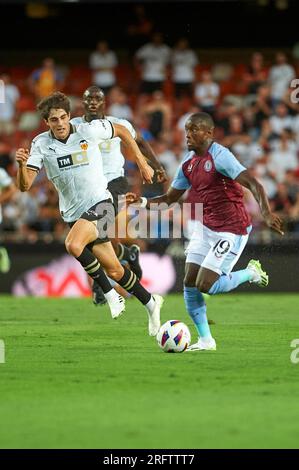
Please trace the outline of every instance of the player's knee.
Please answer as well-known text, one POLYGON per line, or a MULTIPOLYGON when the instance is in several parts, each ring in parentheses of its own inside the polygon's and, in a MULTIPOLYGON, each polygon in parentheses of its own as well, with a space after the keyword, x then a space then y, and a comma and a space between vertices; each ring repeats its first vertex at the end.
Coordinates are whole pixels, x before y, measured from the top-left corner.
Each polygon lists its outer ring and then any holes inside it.
POLYGON ((211 287, 211 283, 208 281, 204 279, 199 279, 196 284, 196 286, 200 292, 204 293, 208 293, 211 287))
POLYGON ((194 277, 189 275, 190 274, 186 274, 184 278, 184 287, 195 287, 195 281, 194 277))
POLYGON ((108 276, 112 279, 116 281, 119 281, 123 276, 124 272, 123 268, 120 263, 119 266, 117 265, 113 267, 106 269, 106 272, 108 276))
POLYGON ((73 256, 77 258, 78 257, 81 255, 83 248, 81 244, 74 240, 66 240, 65 242, 65 246, 68 253, 73 256))

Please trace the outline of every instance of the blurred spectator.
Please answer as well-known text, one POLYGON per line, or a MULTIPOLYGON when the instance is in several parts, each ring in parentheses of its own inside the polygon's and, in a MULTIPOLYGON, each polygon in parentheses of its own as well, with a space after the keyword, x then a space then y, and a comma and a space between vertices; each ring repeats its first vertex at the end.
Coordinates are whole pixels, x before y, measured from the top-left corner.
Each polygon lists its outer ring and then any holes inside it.
POLYGON ((202 74, 201 80, 195 87, 195 98, 196 102, 202 111, 206 112, 214 116, 215 111, 219 96, 220 90, 218 84, 212 80, 212 74, 208 71, 203 71, 202 74))
POLYGON ((102 88, 105 94, 109 92, 109 91, 116 83, 115 69, 118 63, 117 57, 114 51, 110 50, 107 41, 102 40, 97 43, 96 51, 92 52, 89 59, 89 65, 93 72, 93 76, 92 78, 93 84, 98 86, 102 88))
POLYGON ((128 36, 134 38, 135 43, 139 44, 141 40, 149 39, 151 33, 153 28, 153 24, 147 15, 144 5, 134 5, 134 11, 133 15, 135 16, 132 23, 128 26, 127 30, 128 36))
POLYGON ((110 92, 109 96, 109 100, 110 104, 108 108, 108 114, 112 116, 116 117, 120 119, 125 119, 131 122, 133 121, 133 111, 127 102, 128 100, 127 96, 120 87, 113 87, 110 92))
POLYGON ((259 206, 257 202, 250 191, 246 189, 244 189, 244 204, 247 210, 250 214, 252 221, 255 230, 263 227, 264 223, 260 210, 259 206))
POLYGON ((295 139, 297 143, 297 147, 299 148, 299 114, 297 114, 293 119, 292 125, 293 131, 295 135, 295 139))
POLYGON ((287 59, 286 55, 282 52, 278 52, 276 55, 276 64, 271 67, 269 74, 269 82, 271 86, 271 95, 274 107, 283 97, 286 91, 289 88, 291 80, 295 77, 295 72, 294 67, 287 63, 287 59))
POLYGON ((141 93, 150 94, 157 90, 161 90, 166 78, 166 69, 170 59, 171 50, 167 45, 163 43, 163 35, 157 32, 153 34, 151 42, 148 43, 138 49, 135 55, 137 62, 142 64, 142 74, 141 93))
POLYGON ((258 90, 262 83, 266 81, 267 77, 267 72, 264 65, 264 58, 262 54, 258 52, 256 52, 252 55, 251 60, 246 72, 244 74, 243 79, 246 84, 247 88, 247 92, 250 94, 256 94, 258 90))
POLYGON ((286 184, 282 183, 278 183, 276 193, 274 197, 271 201, 271 205, 272 211, 274 211, 284 218, 289 216, 289 213, 292 206, 292 201, 288 193, 288 189, 286 184))
POLYGON ((186 38, 182 38, 177 41, 172 52, 171 60, 172 70, 172 79, 175 86, 175 96, 179 98, 186 95, 187 96, 192 97, 193 93, 193 85, 195 77, 195 67, 198 62, 197 56, 194 51, 190 49, 188 40, 186 38))
POLYGON ((256 99, 253 105, 252 104, 253 119, 252 123, 256 131, 256 135, 258 135, 261 126, 264 120, 270 117, 272 113, 270 93, 270 87, 265 83, 258 87, 256 99))
POLYGON ((270 157, 269 152, 264 152, 256 162, 253 169, 254 171, 254 175, 261 183, 264 187, 267 195, 270 200, 275 196, 277 187, 277 182, 275 176, 275 172, 271 171, 270 164, 270 157))
POLYGON ((5 73, 0 75, 0 80, 2 80, 4 87, 4 100, 3 104, 0 100, 0 134, 11 134, 15 129, 16 108, 17 102, 20 98, 20 94, 17 86, 11 83, 11 79, 9 74, 5 73))
POLYGON ((277 136, 281 135, 282 131, 287 128, 291 129, 293 126, 293 117, 288 114, 288 109, 284 103, 280 102, 276 105, 275 111, 275 115, 271 116, 269 122, 270 122, 271 132, 277 136))
POLYGON ((7 143, 3 142, 0 141, 0 168, 2 168, 11 175, 12 172, 11 172, 13 164, 10 153, 10 147, 7 143))
POLYGON ((177 167, 179 163, 177 159, 176 154, 169 148, 169 144, 166 139, 160 138, 155 142, 154 148, 156 156, 159 161, 163 166, 165 168, 166 172, 170 179, 172 179, 176 173, 177 167))
POLYGON ((292 222, 293 226, 292 228, 294 232, 298 233, 299 231, 299 191, 296 196, 295 202, 293 206, 289 208, 288 214, 289 216, 289 221, 292 222))
POLYGON ((275 141, 272 145, 272 150, 270 154, 270 168, 278 182, 284 181, 287 170, 295 170, 298 166, 297 150, 297 146, 293 139, 293 135, 291 131, 285 128, 281 133, 280 139, 275 140, 275 141))
POLYGON ((292 170, 287 170, 285 175, 284 182, 285 183, 287 184, 288 188, 288 193, 294 203, 296 199, 299 192, 299 180, 296 174, 297 173, 292 170))
POLYGON ((229 146, 233 145, 236 141, 244 141, 242 142, 247 143, 250 141, 245 124, 244 125, 244 120, 241 114, 233 113, 228 119, 228 127, 225 131, 226 136, 223 141, 223 145, 229 146))
POLYGON ((148 124, 148 129, 151 134, 156 138, 161 137, 161 134, 169 132, 171 126, 172 114, 172 110, 170 105, 167 100, 165 100, 163 93, 160 91, 155 91, 152 96, 151 100, 146 104, 142 106, 139 110, 139 114, 146 116, 148 124))
POLYGON ((29 86, 31 90, 34 94, 37 100, 39 100, 51 94, 56 91, 62 91, 64 84, 64 79, 62 73, 58 69, 55 64, 54 60, 51 58, 46 58, 42 63, 42 67, 33 71, 33 72, 29 78, 29 86))

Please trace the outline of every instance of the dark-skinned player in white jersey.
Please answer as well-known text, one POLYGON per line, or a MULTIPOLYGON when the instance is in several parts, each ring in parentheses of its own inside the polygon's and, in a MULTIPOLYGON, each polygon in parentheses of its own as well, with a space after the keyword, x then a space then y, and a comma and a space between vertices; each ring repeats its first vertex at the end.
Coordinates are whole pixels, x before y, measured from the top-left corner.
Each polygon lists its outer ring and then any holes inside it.
MULTIPOLYGON (((82 99, 85 115, 71 119, 71 123, 76 124, 80 124, 86 122, 91 122, 96 119, 108 119, 113 123, 119 124, 126 127, 136 142, 141 152, 155 171, 155 178, 157 182, 162 183, 166 181, 167 177, 164 169, 155 156, 154 152, 149 143, 145 141, 140 132, 137 132, 129 121, 111 116, 106 116, 105 111, 106 102, 103 90, 97 86, 89 86, 84 92, 82 99)), ((103 158, 103 166, 104 174, 108 182, 108 188, 112 195, 117 212, 121 209, 118 203, 118 198, 123 196, 128 192, 129 188, 128 182, 124 174, 125 157, 128 158, 132 157, 130 149, 120 138, 116 137, 114 139, 102 141, 99 145, 103 158)), ((133 243, 130 247, 121 243, 116 239, 110 239, 116 254, 121 263, 125 265, 128 264, 130 268, 136 275, 139 280, 142 278, 142 270, 139 261, 139 246, 133 243)), ((93 283, 93 301, 95 305, 100 305, 106 303, 104 294, 98 283, 93 283)))

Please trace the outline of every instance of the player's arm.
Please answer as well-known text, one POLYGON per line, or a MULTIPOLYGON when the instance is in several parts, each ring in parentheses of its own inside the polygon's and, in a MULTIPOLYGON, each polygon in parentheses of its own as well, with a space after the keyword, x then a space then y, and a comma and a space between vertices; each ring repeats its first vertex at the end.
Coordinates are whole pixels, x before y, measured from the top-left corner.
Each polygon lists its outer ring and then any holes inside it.
POLYGON ((169 206, 179 200, 186 190, 190 188, 190 184, 184 173, 182 163, 178 168, 175 176, 167 192, 163 195, 148 199, 143 197, 141 198, 137 196, 133 193, 126 193, 126 200, 128 204, 139 203, 141 207, 145 207, 149 209, 160 210, 162 209, 156 206, 160 204, 165 203, 169 206), (154 202, 155 206, 151 207, 154 202))
POLYGON ((27 161, 29 157, 29 149, 19 148, 16 152, 16 160, 19 166, 17 174, 17 186, 22 192, 27 191, 30 189, 38 173, 38 170, 34 170, 27 167, 27 161))
MULTIPOLYGON (((143 138, 139 132, 136 135, 136 142, 141 152, 146 159, 150 166, 155 170, 155 174, 157 178, 157 183, 163 183, 167 181, 167 175, 163 167, 156 157, 154 152, 150 144, 143 138)), ((134 161, 134 155, 132 156, 128 149, 126 145, 122 142, 121 147, 121 151, 125 158, 129 159, 134 161)))
POLYGON ((138 131, 137 135, 136 142, 141 152, 146 158, 147 160, 155 171, 155 173, 157 176, 157 182, 159 183, 163 183, 167 181, 167 175, 164 168, 158 160, 151 146, 142 136, 138 131))
POLYGON ((13 182, 7 186, 3 187, 0 194, 0 204, 1 204, 11 199, 11 198, 16 191, 17 189, 14 183, 13 182))
POLYGON ((170 186, 168 190, 165 194, 155 197, 147 199, 147 198, 138 196, 134 193, 126 193, 126 200, 127 204, 137 204, 141 207, 144 207, 148 209, 161 210, 158 206, 160 204, 165 203, 169 206, 178 201, 184 193, 185 189, 182 190, 176 189, 170 186), (155 203, 155 206, 150 206, 155 203))
POLYGON ((283 227, 283 223, 280 217, 272 212, 270 206, 268 198, 262 185, 252 176, 250 174, 248 170, 246 170, 241 172, 235 180, 243 186, 250 190, 259 205, 261 213, 267 225, 272 229, 284 236, 283 227))
POLYGON ((148 183, 152 183, 152 179, 154 171, 148 164, 145 158, 142 154, 136 142, 128 130, 125 126, 119 124, 113 123, 114 133, 114 137, 119 137, 129 149, 130 153, 134 155, 136 164, 137 164, 142 177, 144 181, 148 183))

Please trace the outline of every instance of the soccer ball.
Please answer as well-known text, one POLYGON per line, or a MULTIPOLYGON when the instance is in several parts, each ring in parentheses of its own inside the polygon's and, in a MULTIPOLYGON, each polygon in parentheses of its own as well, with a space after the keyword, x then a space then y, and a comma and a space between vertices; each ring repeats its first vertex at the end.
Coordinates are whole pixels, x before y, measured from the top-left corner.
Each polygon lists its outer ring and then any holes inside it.
POLYGON ((190 344, 191 340, 191 335, 188 326, 182 322, 178 320, 170 320, 162 325, 156 337, 159 347, 165 352, 170 352, 174 353, 181 352, 185 351, 190 344))

